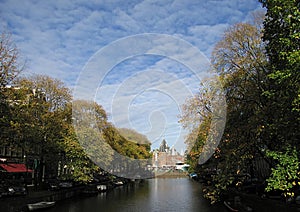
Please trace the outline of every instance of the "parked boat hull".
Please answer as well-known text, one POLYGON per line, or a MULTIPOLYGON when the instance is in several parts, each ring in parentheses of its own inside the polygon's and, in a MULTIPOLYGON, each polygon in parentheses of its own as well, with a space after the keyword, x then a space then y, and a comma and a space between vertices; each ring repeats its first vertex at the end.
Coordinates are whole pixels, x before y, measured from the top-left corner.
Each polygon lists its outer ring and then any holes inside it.
POLYGON ((27 204, 29 211, 32 211, 46 208, 53 207, 55 204, 55 202, 49 202, 43 201, 41 202, 29 204, 27 204))

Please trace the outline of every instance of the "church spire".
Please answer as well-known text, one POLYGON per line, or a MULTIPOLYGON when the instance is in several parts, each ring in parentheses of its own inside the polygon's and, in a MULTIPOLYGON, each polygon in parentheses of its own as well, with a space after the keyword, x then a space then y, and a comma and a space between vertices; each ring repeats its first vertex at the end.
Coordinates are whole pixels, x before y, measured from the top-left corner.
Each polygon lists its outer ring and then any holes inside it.
POLYGON ((164 138, 159 148, 159 151, 162 152, 166 152, 170 149, 169 148, 165 139, 164 138))

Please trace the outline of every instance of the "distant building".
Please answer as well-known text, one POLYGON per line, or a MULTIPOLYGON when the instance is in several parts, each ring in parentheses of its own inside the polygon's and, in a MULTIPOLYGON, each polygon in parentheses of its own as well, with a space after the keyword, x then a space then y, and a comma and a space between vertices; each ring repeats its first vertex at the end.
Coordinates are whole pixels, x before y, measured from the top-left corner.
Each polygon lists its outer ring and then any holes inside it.
POLYGON ((159 152, 168 152, 169 150, 169 148, 165 139, 164 138, 159 148, 159 152))
POLYGON ((156 150, 153 152, 152 163, 154 168, 176 168, 176 164, 185 162, 184 161, 184 156, 179 154, 174 147, 170 148, 167 143, 165 139, 164 138, 158 150, 156 150))

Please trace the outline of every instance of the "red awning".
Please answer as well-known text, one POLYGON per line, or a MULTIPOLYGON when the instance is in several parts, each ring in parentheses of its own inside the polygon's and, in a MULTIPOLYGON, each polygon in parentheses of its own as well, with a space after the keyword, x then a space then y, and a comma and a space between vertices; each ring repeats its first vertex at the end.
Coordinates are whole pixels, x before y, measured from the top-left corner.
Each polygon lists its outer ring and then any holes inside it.
POLYGON ((12 164, 0 164, 0 167, 4 169, 7 172, 15 173, 22 172, 32 172, 32 170, 27 168, 25 164, 16 164, 10 163, 12 164))

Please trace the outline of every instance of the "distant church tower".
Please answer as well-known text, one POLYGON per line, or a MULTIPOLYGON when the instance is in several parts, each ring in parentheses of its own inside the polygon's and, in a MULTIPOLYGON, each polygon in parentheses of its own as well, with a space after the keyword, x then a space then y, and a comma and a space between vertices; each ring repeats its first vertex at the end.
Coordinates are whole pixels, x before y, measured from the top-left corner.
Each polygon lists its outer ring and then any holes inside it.
POLYGON ((159 152, 168 152, 169 150, 169 148, 165 139, 164 138, 159 148, 159 152))

